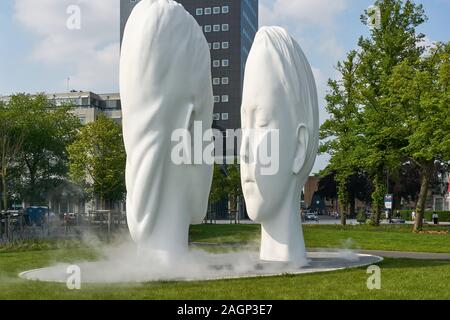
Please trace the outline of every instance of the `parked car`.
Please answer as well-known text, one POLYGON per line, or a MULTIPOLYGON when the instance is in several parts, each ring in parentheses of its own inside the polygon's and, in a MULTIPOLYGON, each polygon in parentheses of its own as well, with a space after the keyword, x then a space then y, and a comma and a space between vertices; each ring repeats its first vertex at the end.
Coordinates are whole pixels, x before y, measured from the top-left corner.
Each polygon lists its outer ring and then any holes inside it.
POLYGON ((305 213, 305 221, 314 221, 319 222, 319 217, 316 213, 312 212, 309 212, 305 213))

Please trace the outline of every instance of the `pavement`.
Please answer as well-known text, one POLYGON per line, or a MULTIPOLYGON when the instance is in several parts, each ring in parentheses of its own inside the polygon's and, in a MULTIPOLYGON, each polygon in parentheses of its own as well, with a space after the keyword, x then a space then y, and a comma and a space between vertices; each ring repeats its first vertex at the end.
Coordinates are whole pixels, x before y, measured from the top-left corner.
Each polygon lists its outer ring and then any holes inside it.
MULTIPOLYGON (((450 260, 450 254, 444 253, 409 252, 394 251, 372 250, 355 250, 355 252, 363 254, 367 254, 384 257, 391 258, 418 259, 416 260, 450 260)), ((309 222, 303 222, 303 224, 310 225, 336 225, 340 224, 340 220, 329 217, 323 217, 317 222, 307 221, 309 222)), ((317 252, 328 250, 328 251, 333 249, 315 248, 308 248, 308 251, 317 252)), ((354 225, 358 224, 356 220, 352 219, 348 219, 347 222, 348 225, 354 225)), ((230 220, 217 220, 217 224, 230 224, 230 220)), ((250 220, 241 220, 240 224, 257 224, 250 220)), ((193 245, 205 246, 209 245, 214 246, 221 244, 214 244, 196 243, 193 245)), ((440 223, 439 226, 449 226, 450 223, 440 223)), ((240 247, 241 245, 237 244, 233 244, 230 246, 240 247)), ((386 220, 381 223, 384 224, 388 224, 390 223, 386 220)), ((406 224, 413 224, 413 222, 406 222, 406 224)), ((427 223, 431 225, 433 223, 427 223)), ((227 245, 226 243, 221 245, 227 245)))
MULTIPOLYGON (((389 251, 377 250, 349 250, 355 252, 359 254, 366 254, 384 257, 385 258, 400 258, 404 259, 425 260, 450 260, 450 254, 446 253, 438 253, 416 252, 389 251)), ((307 248, 307 251, 310 252, 333 251, 333 248, 307 248)))
POLYGON ((403 258, 407 259, 428 260, 450 260, 450 254, 442 253, 435 253, 413 252, 408 252, 392 251, 370 250, 359 250, 358 253, 370 254, 371 255, 376 255, 389 258, 403 258))
MULTIPOLYGON (((328 216, 320 216, 318 222, 313 221, 309 221, 303 222, 303 224, 308 225, 340 225, 340 219, 336 219, 328 216)), ((357 219, 347 219, 347 225, 356 225, 360 224, 355 220, 357 219)), ((241 219, 240 224, 259 224, 249 220, 242 220, 241 219)), ((216 223, 219 224, 230 224, 230 220, 217 220, 216 223)), ((438 224, 440 225, 438 226, 450 226, 450 222, 442 222, 438 224)), ((387 225, 391 224, 386 220, 384 220, 380 222, 383 225, 387 225)), ((415 223, 412 221, 406 221, 405 225, 412 225, 415 223)), ((434 225, 430 222, 426 222, 426 224, 430 225, 434 225)), ((233 219, 233 223, 234 225, 234 221, 233 219)))
MULTIPOLYGON (((323 252, 334 252, 347 251, 359 254, 365 254, 387 258, 399 258, 403 259, 426 260, 435 260, 450 261, 450 253, 439 253, 417 252, 390 251, 378 250, 367 250, 349 249, 327 248, 307 248, 307 252, 314 252, 318 253, 323 252)), ((226 243, 211 243, 195 242, 191 242, 190 245, 194 247, 227 247, 235 249, 242 248, 254 250, 259 250, 258 246, 254 244, 226 243)))

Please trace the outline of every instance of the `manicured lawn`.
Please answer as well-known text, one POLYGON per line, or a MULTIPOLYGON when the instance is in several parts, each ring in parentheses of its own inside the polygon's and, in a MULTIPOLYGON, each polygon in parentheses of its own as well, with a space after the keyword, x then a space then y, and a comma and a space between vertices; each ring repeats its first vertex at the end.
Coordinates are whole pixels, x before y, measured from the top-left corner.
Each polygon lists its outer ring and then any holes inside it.
MULTIPOLYGON (((353 269, 326 273, 244 279, 196 282, 156 282, 141 284, 103 285, 83 285, 81 291, 69 291, 64 284, 41 283, 19 279, 16 275, 22 271, 51 265, 57 262, 72 262, 93 260, 98 256, 95 250, 79 244, 69 242, 63 245, 54 243, 32 243, 0 249, 0 299, 188 299, 450 299, 450 261, 429 261, 401 259, 387 259, 381 263, 381 290, 368 290, 366 284, 368 276, 365 268, 353 269)), ((411 234, 409 226, 389 226, 377 228, 362 226, 304 226, 306 243, 310 247, 348 247, 370 249, 439 252, 450 252, 450 235, 411 234)), ((259 236, 259 225, 205 225, 192 227, 190 241, 209 243, 257 243, 259 236)))
POLYGON ((364 268, 325 273, 294 276, 286 276, 198 282, 158 282, 142 284, 102 285, 83 285, 80 291, 70 291, 62 284, 42 283, 17 279, 17 273, 24 270, 48 265, 56 261, 74 262, 83 259, 91 259, 96 255, 88 249, 73 249, 69 252, 61 250, 51 250, 0 254, 0 299, 182 299, 329 299, 450 299, 450 261, 426 261, 399 259, 387 259, 381 263, 381 290, 367 290, 366 283, 368 276, 364 268))
MULTIPOLYGON (((413 226, 399 225, 393 225, 376 227, 364 226, 345 226, 347 227, 328 225, 303 225, 306 246, 310 248, 341 248, 397 251, 450 253, 450 235, 420 234, 415 234, 411 232, 413 226)), ((234 244, 239 243, 258 244, 260 233, 260 225, 200 225, 191 227, 190 240, 194 242, 205 243, 234 244)), ((428 230, 450 230, 450 227, 427 227, 428 230)))

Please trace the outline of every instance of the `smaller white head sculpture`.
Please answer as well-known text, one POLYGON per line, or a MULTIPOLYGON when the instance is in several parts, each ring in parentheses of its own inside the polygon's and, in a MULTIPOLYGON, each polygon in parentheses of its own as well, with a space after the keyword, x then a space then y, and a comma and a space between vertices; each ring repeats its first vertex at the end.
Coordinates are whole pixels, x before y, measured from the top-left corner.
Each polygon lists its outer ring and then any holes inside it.
POLYGON ((241 113, 243 133, 243 141, 241 149, 241 176, 243 191, 249 216, 253 220, 262 224, 261 250, 260 255, 261 260, 291 262, 299 264, 307 264, 300 217, 300 202, 301 190, 313 167, 318 149, 318 132, 319 126, 317 92, 313 74, 310 66, 298 43, 281 27, 263 27, 258 31, 248 58, 245 73, 242 108, 241 113), (278 139, 271 142, 271 150, 277 150, 279 154, 271 158, 279 161, 278 170, 271 174, 264 174, 264 164, 260 159, 258 152, 269 139, 254 138, 255 136, 274 133, 278 134, 278 139), (248 156, 253 149, 253 157, 248 156))
POLYGON ((142 0, 134 9, 126 25, 121 52, 120 71, 120 86, 122 102, 124 139, 127 155, 126 175, 127 197, 127 219, 132 238, 142 249, 159 252, 163 255, 174 256, 187 249, 189 224, 200 223, 205 216, 212 177, 212 166, 205 164, 176 164, 171 157, 175 142, 171 140, 174 132, 183 129, 192 134, 194 123, 201 123, 204 131, 212 127, 213 98, 210 63, 210 54, 207 42, 200 27, 192 16, 179 4, 171 0, 142 0))

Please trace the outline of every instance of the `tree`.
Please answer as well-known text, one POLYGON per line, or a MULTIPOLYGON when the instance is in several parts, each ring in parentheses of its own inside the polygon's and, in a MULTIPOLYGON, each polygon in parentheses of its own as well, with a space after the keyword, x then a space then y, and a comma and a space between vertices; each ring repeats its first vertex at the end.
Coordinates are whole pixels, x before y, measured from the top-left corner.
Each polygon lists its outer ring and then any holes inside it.
POLYGON ((105 208, 104 203, 123 199, 125 192, 125 167, 126 157, 121 126, 113 120, 107 118, 101 114, 96 121, 87 125, 80 130, 74 142, 68 147, 70 167, 70 177, 84 188, 91 197, 97 197, 100 203, 100 207, 105 208))
MULTIPOLYGON (((21 112, 13 108, 10 108, 9 104, 0 103, 0 173, 2 181, 1 187, 2 191, 2 198, 0 201, 0 209, 2 206, 4 211, 8 210, 8 182, 10 170, 17 160, 17 156, 21 149, 23 144, 24 138, 20 120, 21 112)), ((3 231, 0 223, 0 236, 2 235, 3 231)))
POLYGON ((355 203, 357 199, 365 203, 365 204, 369 204, 371 200, 371 195, 373 191, 373 187, 371 182, 366 172, 364 171, 358 171, 349 177, 347 188, 349 190, 350 206, 350 213, 353 217, 356 213, 355 203))
POLYGON ((318 183, 318 187, 317 194, 326 199, 336 199, 338 195, 337 192, 337 186, 335 178, 335 174, 334 170, 329 172, 326 168, 324 171, 320 173, 320 179, 318 183))
POLYGON ((385 98, 384 103, 389 105, 395 113, 402 114, 397 125, 406 129, 404 139, 408 142, 402 149, 408 160, 415 164, 419 170, 420 178, 420 188, 416 211, 415 231, 421 230, 427 196, 433 174, 436 170, 436 164, 450 160, 450 109, 449 105, 450 95, 450 42, 446 44, 439 44, 420 60, 412 62, 406 60, 396 67, 388 81, 389 93, 385 98))
POLYGON ((240 174, 240 167, 236 164, 232 164, 227 166, 227 176, 225 180, 226 182, 225 187, 225 191, 228 196, 230 204, 230 209, 233 213, 238 211, 237 204, 238 197, 242 197, 242 190, 240 174))
POLYGON ((23 94, 17 94, 12 97, 8 105, 10 109, 20 112, 21 133, 24 139, 23 144, 18 155, 18 168, 21 172, 20 178, 17 182, 18 192, 27 203, 36 204, 45 203, 50 189, 66 180, 68 170, 66 146, 72 142, 80 125, 79 119, 71 113, 72 105, 56 106, 43 94, 34 96, 23 94))
POLYGON ((226 191, 226 177, 227 173, 226 171, 226 167, 221 165, 215 164, 214 166, 214 170, 212 183, 211 188, 209 199, 210 204, 216 203, 217 202, 223 199, 227 196, 226 191))
POLYGON ((346 61, 337 63, 337 68, 342 78, 338 81, 329 79, 328 84, 330 91, 326 97, 327 105, 326 109, 331 117, 321 127, 321 139, 326 141, 321 145, 321 152, 328 152, 331 156, 329 170, 335 172, 334 177, 337 184, 337 190, 339 203, 341 210, 341 221, 342 225, 346 225, 346 217, 350 200, 347 186, 351 175, 358 170, 357 164, 362 144, 362 137, 359 133, 361 120, 358 108, 358 94, 356 90, 357 84, 356 72, 359 64, 356 51, 351 51, 348 55, 346 61))
MULTIPOLYGON (((364 172, 354 172, 347 178, 347 182, 344 189, 348 191, 348 210, 350 215, 353 216, 356 214, 356 198, 365 203, 369 203, 371 194, 372 186, 368 178, 364 172)), ((329 168, 326 168, 321 174, 323 175, 319 181, 317 194, 325 198, 330 199, 335 199, 338 197, 336 173, 334 171, 328 172, 329 168)))
MULTIPOLYGON (((364 137, 366 148, 360 159, 362 167, 366 168, 371 177, 374 188, 372 195, 372 221, 374 225, 379 225, 384 196, 386 192, 386 175, 389 170, 396 171, 404 160, 404 155, 401 150, 408 144, 405 138, 408 128, 399 125, 398 119, 401 115, 394 112, 389 104, 385 104, 385 99, 389 94, 389 79, 395 67, 405 61, 413 63, 419 60, 424 50, 420 43, 425 35, 416 33, 416 28, 427 20, 422 5, 415 5, 412 1, 392 0, 379 0, 374 3, 379 7, 381 12, 381 28, 373 28, 369 38, 361 37, 358 44, 360 62, 357 74, 359 81, 358 89, 362 110, 362 120, 361 133, 364 137)), ((361 17, 362 23, 366 24, 371 15, 367 12, 361 17)))

